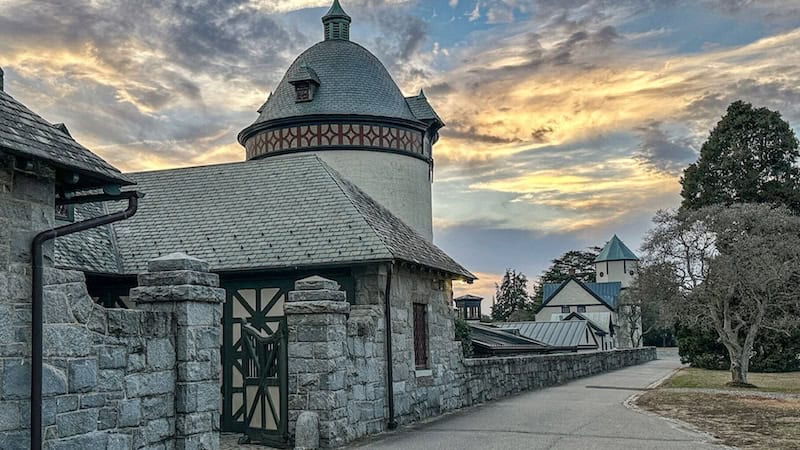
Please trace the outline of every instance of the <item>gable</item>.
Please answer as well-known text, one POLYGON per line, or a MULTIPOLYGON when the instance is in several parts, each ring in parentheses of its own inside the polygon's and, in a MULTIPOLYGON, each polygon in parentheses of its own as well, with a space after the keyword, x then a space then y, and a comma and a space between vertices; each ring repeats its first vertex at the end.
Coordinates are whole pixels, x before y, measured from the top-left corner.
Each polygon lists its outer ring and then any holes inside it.
POLYGON ((573 279, 567 281, 565 285, 549 298, 545 306, 579 305, 600 305, 604 304, 600 301, 590 292, 573 279))

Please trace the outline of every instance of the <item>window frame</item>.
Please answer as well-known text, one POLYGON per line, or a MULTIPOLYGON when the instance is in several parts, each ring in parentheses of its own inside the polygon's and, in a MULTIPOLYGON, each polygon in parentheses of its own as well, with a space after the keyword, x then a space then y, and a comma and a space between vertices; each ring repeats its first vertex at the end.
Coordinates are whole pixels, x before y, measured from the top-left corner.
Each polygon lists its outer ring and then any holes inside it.
POLYGON ((412 303, 412 322, 413 338, 414 364, 416 370, 425 370, 430 368, 429 347, 428 316, 428 305, 420 303, 412 303))

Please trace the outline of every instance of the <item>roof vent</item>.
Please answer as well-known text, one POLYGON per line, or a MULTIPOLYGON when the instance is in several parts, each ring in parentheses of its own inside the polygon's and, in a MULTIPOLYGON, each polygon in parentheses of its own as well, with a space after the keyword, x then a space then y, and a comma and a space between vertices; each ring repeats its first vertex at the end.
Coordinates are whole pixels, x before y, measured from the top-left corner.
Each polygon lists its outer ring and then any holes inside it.
POLYGON ((324 27, 325 40, 349 40, 349 30, 351 21, 351 17, 343 10, 338 0, 334 0, 333 4, 325 16, 321 17, 324 27))

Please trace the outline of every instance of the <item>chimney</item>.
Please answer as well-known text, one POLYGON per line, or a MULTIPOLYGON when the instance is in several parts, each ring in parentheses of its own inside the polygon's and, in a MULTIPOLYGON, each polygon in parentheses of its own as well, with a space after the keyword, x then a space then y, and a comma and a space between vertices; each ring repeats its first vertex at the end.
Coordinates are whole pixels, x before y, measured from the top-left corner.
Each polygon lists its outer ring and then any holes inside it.
POLYGON ((574 268, 570 268, 568 272, 570 276, 575 276, 576 274, 576 270, 574 268))
POLYGON ((4 73, 2 67, 0 67, 0 91, 4 91, 4 73))

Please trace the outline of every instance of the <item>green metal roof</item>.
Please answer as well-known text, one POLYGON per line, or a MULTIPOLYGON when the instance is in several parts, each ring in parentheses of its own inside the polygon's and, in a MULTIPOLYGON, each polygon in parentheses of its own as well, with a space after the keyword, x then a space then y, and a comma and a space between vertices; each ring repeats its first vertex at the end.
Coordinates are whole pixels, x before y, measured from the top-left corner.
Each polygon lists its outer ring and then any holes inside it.
POLYGON ((344 10, 340 4, 338 0, 334 0, 333 4, 323 18, 322 18, 324 22, 326 19, 337 18, 343 18, 350 19, 350 17, 344 10))
POLYGON ((594 261, 595 263, 600 262, 608 261, 631 260, 638 261, 639 259, 615 234, 608 242, 594 261))

